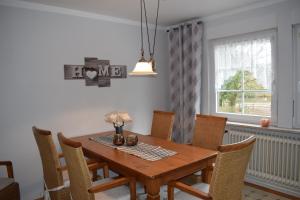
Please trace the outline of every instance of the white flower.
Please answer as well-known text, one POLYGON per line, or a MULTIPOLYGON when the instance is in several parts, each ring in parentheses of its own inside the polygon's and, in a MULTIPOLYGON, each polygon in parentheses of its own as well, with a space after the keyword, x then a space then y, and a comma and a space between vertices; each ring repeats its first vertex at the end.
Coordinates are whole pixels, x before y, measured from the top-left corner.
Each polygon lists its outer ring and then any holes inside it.
POLYGON ((111 123, 118 127, 122 126, 123 125, 125 124, 123 123, 128 123, 132 121, 132 120, 128 113, 127 112, 123 112, 113 111, 115 112, 111 112, 105 115, 105 121, 109 123, 111 123))

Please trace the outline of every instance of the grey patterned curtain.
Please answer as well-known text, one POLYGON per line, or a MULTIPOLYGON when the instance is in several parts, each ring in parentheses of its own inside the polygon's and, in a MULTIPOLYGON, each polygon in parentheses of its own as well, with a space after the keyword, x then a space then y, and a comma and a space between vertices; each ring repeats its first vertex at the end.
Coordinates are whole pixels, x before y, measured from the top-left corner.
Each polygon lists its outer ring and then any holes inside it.
POLYGON ((192 22, 170 29, 168 34, 169 42, 169 56, 170 78, 171 110, 176 113, 175 121, 173 131, 173 141, 180 143, 185 143, 190 142, 193 134, 195 115, 200 109, 201 63, 203 25, 197 22, 192 22))

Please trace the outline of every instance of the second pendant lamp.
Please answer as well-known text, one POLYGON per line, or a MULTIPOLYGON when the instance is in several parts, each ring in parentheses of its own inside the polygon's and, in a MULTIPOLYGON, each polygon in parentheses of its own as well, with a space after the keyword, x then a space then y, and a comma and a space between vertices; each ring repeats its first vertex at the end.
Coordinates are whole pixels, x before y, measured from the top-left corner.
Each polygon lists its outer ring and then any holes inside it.
POLYGON ((154 55, 155 47, 156 36, 157 28, 157 24, 159 9, 160 0, 158 0, 158 3, 156 17, 155 29, 152 52, 150 46, 149 32, 148 23, 147 11, 146 10, 145 0, 140 0, 141 22, 141 48, 141 57, 139 61, 137 63, 133 71, 129 73, 129 75, 134 76, 153 76, 157 75, 155 65, 154 55), (143 6, 144 8, 145 19, 147 31, 148 45, 149 50, 150 60, 147 61, 144 57, 143 35, 143 34, 143 6))

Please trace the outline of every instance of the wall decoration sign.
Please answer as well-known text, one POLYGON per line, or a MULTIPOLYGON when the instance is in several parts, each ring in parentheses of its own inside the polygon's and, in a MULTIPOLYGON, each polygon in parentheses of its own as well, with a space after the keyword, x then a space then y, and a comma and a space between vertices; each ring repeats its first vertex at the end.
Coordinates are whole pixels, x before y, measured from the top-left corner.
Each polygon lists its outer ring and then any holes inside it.
POLYGON ((111 83, 111 79, 116 78, 127 78, 127 67, 124 65, 110 65, 110 61, 108 60, 99 60, 96 58, 91 57, 87 57, 86 56, 84 65, 64 65, 64 79, 66 80, 83 79, 85 80, 86 87, 87 86, 110 87, 111 83))

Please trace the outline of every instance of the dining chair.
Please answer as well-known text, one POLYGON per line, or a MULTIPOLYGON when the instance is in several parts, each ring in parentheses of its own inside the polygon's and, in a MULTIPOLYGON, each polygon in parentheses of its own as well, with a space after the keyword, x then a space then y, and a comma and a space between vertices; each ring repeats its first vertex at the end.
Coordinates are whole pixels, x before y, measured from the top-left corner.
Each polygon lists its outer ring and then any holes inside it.
POLYGON ((192 141, 192 145, 213 150, 217 150, 220 145, 222 144, 224 132, 225 132, 225 128, 227 120, 227 118, 223 117, 208 115, 197 114, 195 122, 194 133, 192 141))
MULTIPOLYGON (((67 170, 66 166, 61 165, 60 158, 63 158, 65 156, 61 153, 58 153, 55 146, 52 136, 51 131, 39 129, 34 126, 32 129, 39 151, 42 163, 44 180, 44 195, 47 199, 49 194, 51 200, 70 200, 70 192, 67 184, 69 179, 67 170)), ((108 177, 108 167, 106 163, 100 163, 96 161, 92 160, 86 160, 89 166, 89 168, 93 173, 95 178, 97 169, 101 168, 103 169, 104 177, 108 177)))
POLYGON ((19 185, 14 179, 13 169, 12 162, 10 161, 0 161, 0 166, 6 166, 7 172, 7 177, 0 177, 0 199, 11 200, 19 200, 20 198, 20 194, 19 185))
POLYGON ((175 113, 155 110, 153 113, 152 125, 151 130, 151 136, 163 139, 170 141, 172 140, 172 133, 175 116, 175 113))
MULTIPOLYGON (((197 146, 204 148, 213 150, 217 150, 220 145, 222 144, 227 118, 223 117, 208 115, 197 114, 195 122, 194 133, 192 141, 192 145, 197 146)), ((203 182, 209 183, 212 174, 213 166, 209 166, 201 171, 201 178, 203 182)))
POLYGON ((86 162, 85 163, 81 142, 75 142, 63 136, 63 134, 59 132, 58 138, 64 154, 69 174, 70 180, 70 187, 71 195, 73 200, 96 200, 101 199, 105 200, 118 199, 127 199, 136 200, 136 183, 134 178, 130 177, 126 177, 108 178, 104 179, 94 182, 91 181, 91 179, 86 162), (129 183, 129 188, 124 185, 129 183))
POLYGON ((168 185, 168 200, 179 199, 187 199, 191 200, 195 199, 214 200, 242 200, 242 190, 244 186, 244 178, 249 159, 256 139, 254 136, 250 136, 249 138, 241 142, 227 145, 222 145, 218 147, 219 152, 216 159, 216 164, 213 172, 212 179, 210 185, 203 183, 198 183, 191 186, 181 182, 182 181, 171 181, 168 185), (181 190, 174 194, 174 188, 181 190))

